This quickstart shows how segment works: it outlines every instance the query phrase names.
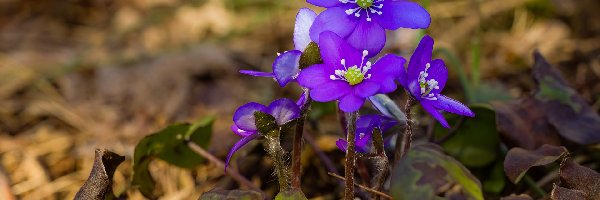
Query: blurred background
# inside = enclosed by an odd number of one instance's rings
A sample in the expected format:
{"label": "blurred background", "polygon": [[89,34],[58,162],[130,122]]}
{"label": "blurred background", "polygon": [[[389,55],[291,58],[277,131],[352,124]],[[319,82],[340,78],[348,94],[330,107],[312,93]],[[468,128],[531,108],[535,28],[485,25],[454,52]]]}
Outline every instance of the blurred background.
{"label": "blurred background", "polygon": [[[280,97],[298,98],[299,88],[294,85],[282,89],[270,79],[244,76],[236,72],[241,69],[269,71],[277,52],[293,49],[292,34],[296,12],[302,7],[309,7],[318,12],[323,11],[300,0],[72,0],[54,1],[32,0],[0,0],[0,199],[72,199],[87,178],[92,167],[94,148],[107,148],[128,158],[115,173],[114,191],[118,194],[125,194],[131,199],[145,199],[138,191],[130,187],[132,155],[136,143],[145,136],[175,122],[189,122],[207,116],[216,116],[215,129],[209,151],[223,160],[238,137],[229,130],[232,114],[237,107],[249,101],[265,103]],[[590,0],[420,0],[432,15],[432,25],[425,31],[400,29],[389,33],[385,52],[409,56],[423,33],[430,34],[436,41],[437,57],[445,59],[451,73],[445,94],[470,103],[483,103],[513,99],[530,92],[535,85],[530,76],[533,50],[537,49],[561,71],[573,88],[583,96],[597,113],[600,108],[600,1]],[[230,189],[239,187],[231,179],[223,175],[223,169],[208,163],[190,171],[156,161],[149,166],[165,199],[197,199],[201,193],[216,188]],[[241,149],[234,166],[269,193],[276,191],[268,160],[258,143]],[[341,134],[330,106],[319,104],[313,117],[322,121],[312,144],[331,158],[338,170],[342,170],[343,153],[334,146]],[[339,181],[327,176],[310,148],[306,146],[304,187],[308,198],[333,199],[342,191],[325,188],[339,187]],[[421,129],[426,129],[430,118],[420,111],[417,118]],[[264,170],[250,169],[257,163],[264,165]],[[401,92],[392,97],[404,97]]]}

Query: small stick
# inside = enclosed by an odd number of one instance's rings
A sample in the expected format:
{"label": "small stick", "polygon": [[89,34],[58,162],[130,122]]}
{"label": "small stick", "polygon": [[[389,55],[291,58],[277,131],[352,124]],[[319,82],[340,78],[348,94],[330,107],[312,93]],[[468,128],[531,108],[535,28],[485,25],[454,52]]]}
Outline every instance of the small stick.
{"label": "small stick", "polygon": [[[225,166],[224,162],[217,158],[213,155],[195,143],[191,141],[187,140],[189,141],[186,141],[188,147],[196,153],[207,159],[215,164],[219,167],[221,167],[221,168]],[[234,169],[229,169],[225,172],[240,184],[245,186],[253,190],[259,191],[259,192],[263,193],[261,190],[250,181],[240,174]]]}
{"label": "small stick", "polygon": [[[357,183],[354,183],[354,185],[359,187],[365,190],[374,194],[375,194],[379,195],[388,199],[392,199],[394,198],[384,193],[373,189],[362,185]],[[328,174],[334,177],[345,181],[346,179],[343,177],[331,172],[328,172]]]}
{"label": "small stick", "polygon": [[347,143],[348,143],[346,151],[345,168],[345,175],[346,179],[345,184],[345,200],[350,200],[354,199],[354,175],[356,155],[355,154],[355,139],[356,123],[358,112],[351,112],[347,114],[347,127],[348,125],[347,132]]}

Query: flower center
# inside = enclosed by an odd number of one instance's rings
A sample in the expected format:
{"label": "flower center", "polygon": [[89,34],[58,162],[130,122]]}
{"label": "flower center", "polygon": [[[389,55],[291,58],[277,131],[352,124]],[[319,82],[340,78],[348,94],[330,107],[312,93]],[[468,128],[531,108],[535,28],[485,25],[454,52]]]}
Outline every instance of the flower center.
{"label": "flower center", "polygon": [[419,84],[421,95],[422,98],[430,100],[437,100],[437,98],[433,92],[432,94],[432,90],[437,89],[439,89],[438,83],[435,79],[431,79],[427,80],[428,74],[427,72],[430,67],[430,63],[427,63],[424,71],[421,71],[419,75]]}
{"label": "flower center", "polygon": [[372,21],[370,14],[375,14],[382,15],[383,12],[381,10],[383,6],[383,1],[385,0],[338,0],[344,4],[349,3],[353,3],[357,5],[358,5],[358,7],[352,8],[345,11],[347,15],[353,15],[357,18],[361,16],[361,12],[364,10],[367,17],[366,18],[367,21]]}
{"label": "flower center", "polygon": [[371,62],[367,61],[363,67],[362,64],[363,62],[364,64],[365,58],[368,54],[368,50],[364,50],[363,55],[361,61],[360,67],[356,65],[350,67],[346,67],[345,59],[341,59],[340,63],[344,68],[344,70],[335,70],[334,75],[330,75],[330,79],[333,80],[342,80],[347,82],[351,85],[355,85],[361,83],[363,80],[371,78],[371,74],[367,74],[368,70],[372,69],[371,68]]}
{"label": "flower center", "polygon": [[362,8],[365,9],[369,8],[373,3],[373,0],[358,0],[356,1],[357,5],[358,5]]}

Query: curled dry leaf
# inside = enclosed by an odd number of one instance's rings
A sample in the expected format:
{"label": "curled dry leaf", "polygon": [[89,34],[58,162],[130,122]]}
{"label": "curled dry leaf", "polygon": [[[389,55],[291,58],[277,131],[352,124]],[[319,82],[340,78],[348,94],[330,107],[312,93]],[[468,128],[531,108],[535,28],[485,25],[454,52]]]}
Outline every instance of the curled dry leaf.
{"label": "curled dry leaf", "polygon": [[504,169],[506,174],[510,181],[517,184],[520,180],[531,167],[536,166],[541,166],[549,164],[559,159],[564,155],[568,153],[566,147],[549,145],[545,144],[539,148],[534,151],[532,151],[517,147],[510,150],[508,152],[504,162]]}
{"label": "curled dry leaf", "polygon": [[561,182],[561,185],[572,190],[578,190],[584,193],[585,199],[591,200],[595,200],[600,199],[600,174],[597,172],[589,168],[581,166],[570,159],[566,159],[561,165],[559,174]]}
{"label": "curled dry leaf", "polygon": [[585,193],[579,190],[574,190],[558,186],[554,183],[550,198],[553,200],[585,200]]}
{"label": "curled dry leaf", "polygon": [[116,169],[120,163],[124,161],[125,157],[112,152],[105,149],[96,149],[95,154],[95,159],[91,173],[87,180],[77,193],[74,199],[79,200],[79,199],[92,200],[103,200],[107,198],[113,197],[112,188],[112,179]]}

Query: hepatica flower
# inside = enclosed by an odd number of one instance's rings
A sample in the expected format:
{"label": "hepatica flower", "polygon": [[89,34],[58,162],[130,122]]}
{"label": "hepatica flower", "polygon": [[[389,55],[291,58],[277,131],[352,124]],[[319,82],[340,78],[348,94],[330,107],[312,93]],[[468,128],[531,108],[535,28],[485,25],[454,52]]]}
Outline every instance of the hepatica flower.
{"label": "hepatica flower", "polygon": [[294,30],[294,43],[295,49],[278,54],[278,56],[272,64],[272,72],[263,72],[248,70],[240,70],[240,73],[254,76],[271,77],[275,79],[281,87],[283,87],[296,78],[300,70],[299,65],[300,58],[303,52],[311,41],[309,35],[309,29],[317,16],[315,12],[307,8],[301,8],[297,15]]}
{"label": "hepatica flower", "polygon": [[[359,117],[356,123],[357,128],[356,129],[357,136],[355,137],[356,151],[363,153],[368,153],[371,147],[370,143],[373,132],[375,128],[379,129],[382,133],[397,124],[398,122],[391,118],[385,116],[374,114],[369,115],[363,115]],[[345,152],[347,147],[347,141],[343,139],[339,139],[336,143],[339,149]]]}
{"label": "hepatica flower", "polygon": [[397,87],[394,81],[401,73],[401,67],[406,62],[403,58],[390,54],[383,57],[374,64],[367,60],[368,50],[358,51],[333,32],[328,31],[321,34],[319,42],[323,64],[315,64],[301,71],[297,80],[300,85],[310,89],[310,97],[316,101],[325,102],[339,100],[339,106],[342,111],[347,112],[352,112],[356,111],[364,104],[365,98],[378,93],[388,93],[394,91]]}
{"label": "hepatica flower", "polygon": [[448,112],[465,116],[473,117],[474,113],[465,105],[440,93],[445,86],[448,76],[448,72],[443,60],[439,59],[432,60],[432,51],[434,43],[433,39],[426,35],[420,42],[412,56],[409,62],[407,72],[400,75],[399,81],[421,105],[425,111],[432,115],[444,127],[449,128],[449,125],[439,110],[447,111]]}
{"label": "hepatica flower", "polygon": [[346,39],[353,47],[361,50],[365,49],[370,52],[369,56],[371,57],[377,54],[385,45],[386,37],[384,29],[395,30],[402,27],[415,29],[420,28],[427,28],[431,20],[429,13],[422,7],[416,3],[404,0],[307,0],[308,3],[318,6],[327,8],[324,12],[320,13],[310,29],[310,37],[315,41],[319,41],[320,32],[331,31]]}
{"label": "hepatica flower", "polygon": [[231,158],[236,151],[249,142],[259,137],[260,135],[256,125],[255,112],[262,112],[274,117],[277,125],[281,126],[299,117],[300,115],[300,107],[293,101],[287,98],[283,98],[274,101],[268,106],[253,102],[248,103],[238,108],[234,114],[233,119],[234,123],[231,127],[231,130],[236,134],[242,137],[231,149],[227,157],[225,169],[226,169]]}

